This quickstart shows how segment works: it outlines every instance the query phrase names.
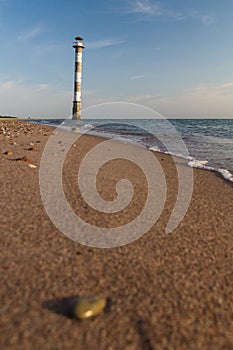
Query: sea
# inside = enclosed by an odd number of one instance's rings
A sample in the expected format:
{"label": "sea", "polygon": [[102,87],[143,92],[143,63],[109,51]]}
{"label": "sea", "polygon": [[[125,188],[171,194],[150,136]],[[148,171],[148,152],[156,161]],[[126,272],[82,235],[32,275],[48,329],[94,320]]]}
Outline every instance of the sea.
{"label": "sea", "polygon": [[48,120],[50,119],[29,121],[47,125],[51,125],[84,133],[103,136],[107,138],[114,138],[131,141],[144,145],[149,149],[164,153],[180,156],[187,159],[188,166],[214,171],[221,175],[226,180],[233,183],[233,119],[142,119],[85,119],[78,121],[59,119]]}

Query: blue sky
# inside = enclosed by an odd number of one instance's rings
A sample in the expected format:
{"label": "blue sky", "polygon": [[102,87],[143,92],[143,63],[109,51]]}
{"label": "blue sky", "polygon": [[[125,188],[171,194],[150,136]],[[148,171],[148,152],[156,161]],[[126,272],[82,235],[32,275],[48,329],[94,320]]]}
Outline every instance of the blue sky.
{"label": "blue sky", "polygon": [[82,90],[83,108],[100,103],[115,101],[124,101],[137,103],[153,108],[167,117],[218,117],[233,118],[233,0],[225,0],[113,0],[0,0],[0,114],[49,118],[55,117],[67,118],[71,112],[73,83],[74,53],[72,42],[76,35],[82,35],[86,47],[83,53],[83,79]]}

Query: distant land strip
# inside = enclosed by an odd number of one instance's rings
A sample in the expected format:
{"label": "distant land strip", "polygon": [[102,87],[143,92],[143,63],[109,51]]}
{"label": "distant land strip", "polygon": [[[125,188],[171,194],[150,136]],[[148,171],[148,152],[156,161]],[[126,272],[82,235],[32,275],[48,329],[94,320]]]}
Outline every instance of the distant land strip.
{"label": "distant land strip", "polygon": [[10,116],[4,116],[0,115],[0,118],[3,119],[16,118],[18,117]]}

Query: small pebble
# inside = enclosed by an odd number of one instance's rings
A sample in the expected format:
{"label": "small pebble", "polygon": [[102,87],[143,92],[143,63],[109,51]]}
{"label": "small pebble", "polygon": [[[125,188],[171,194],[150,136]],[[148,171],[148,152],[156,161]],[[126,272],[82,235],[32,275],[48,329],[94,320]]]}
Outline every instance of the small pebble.
{"label": "small pebble", "polygon": [[33,164],[29,163],[28,166],[29,168],[33,169],[37,168],[37,166]]}
{"label": "small pebble", "polygon": [[18,162],[23,161],[29,163],[30,161],[28,158],[24,157],[18,157],[20,158],[16,158],[15,161],[20,161]]}
{"label": "small pebble", "polygon": [[74,317],[79,319],[82,320],[87,319],[91,317],[93,317],[101,313],[104,309],[106,305],[106,299],[97,295],[91,295],[89,296],[85,296],[77,298],[74,304],[74,308],[73,313]]}
{"label": "small pebble", "polygon": [[12,156],[14,154],[10,151],[8,151],[4,152],[5,155]]}

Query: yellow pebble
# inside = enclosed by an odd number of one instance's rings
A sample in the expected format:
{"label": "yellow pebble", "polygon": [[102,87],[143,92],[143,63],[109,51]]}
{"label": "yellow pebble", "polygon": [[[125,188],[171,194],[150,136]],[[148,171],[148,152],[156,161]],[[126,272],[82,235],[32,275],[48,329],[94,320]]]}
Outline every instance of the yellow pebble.
{"label": "yellow pebble", "polygon": [[29,167],[32,169],[37,168],[37,166],[33,164],[29,163],[31,164],[28,164],[28,168]]}
{"label": "yellow pebble", "polygon": [[86,296],[80,297],[75,301],[74,308],[74,317],[83,320],[97,315],[101,313],[104,309],[106,305],[106,299],[97,295],[89,295],[91,296]]}

